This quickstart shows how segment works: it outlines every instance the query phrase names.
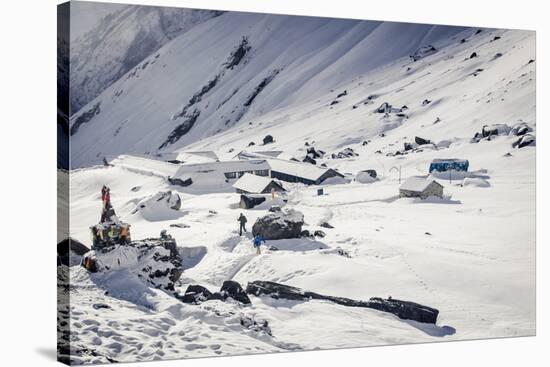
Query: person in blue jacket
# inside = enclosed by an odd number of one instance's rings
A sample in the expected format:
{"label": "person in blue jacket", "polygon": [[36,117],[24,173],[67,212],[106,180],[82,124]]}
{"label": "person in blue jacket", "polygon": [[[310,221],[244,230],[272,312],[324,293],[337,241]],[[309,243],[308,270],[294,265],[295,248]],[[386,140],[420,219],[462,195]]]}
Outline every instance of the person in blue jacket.
{"label": "person in blue jacket", "polygon": [[262,242],[265,243],[266,243],[265,239],[259,234],[258,234],[254,237],[253,241],[253,245],[255,249],[256,247],[256,254],[258,255],[262,254],[261,253],[260,247]]}

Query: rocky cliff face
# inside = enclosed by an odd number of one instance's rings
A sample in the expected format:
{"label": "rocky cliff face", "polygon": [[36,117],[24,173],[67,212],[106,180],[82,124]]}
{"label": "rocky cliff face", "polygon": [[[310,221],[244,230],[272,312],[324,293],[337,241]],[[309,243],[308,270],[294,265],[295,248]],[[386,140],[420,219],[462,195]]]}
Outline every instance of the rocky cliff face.
{"label": "rocky cliff face", "polygon": [[[107,15],[99,21],[97,25],[87,32],[71,40],[71,113],[76,112],[145,58],[157,50],[172,39],[184,33],[196,25],[221,14],[219,11],[127,5]],[[72,22],[78,22],[80,17],[86,16],[76,3],[72,8]],[[106,4],[100,4],[96,6],[106,6]]]}

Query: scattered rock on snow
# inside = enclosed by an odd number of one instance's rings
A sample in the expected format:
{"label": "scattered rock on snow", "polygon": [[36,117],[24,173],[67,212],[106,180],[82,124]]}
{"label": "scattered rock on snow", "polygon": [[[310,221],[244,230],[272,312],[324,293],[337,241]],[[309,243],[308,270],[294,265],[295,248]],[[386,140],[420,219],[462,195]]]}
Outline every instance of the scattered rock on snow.
{"label": "scattered rock on snow", "polygon": [[528,146],[534,146],[536,143],[535,135],[527,134],[522,136],[512,144],[513,149],[514,148],[522,148]]}
{"label": "scattered rock on snow", "polygon": [[245,315],[243,315],[240,320],[240,324],[246,329],[261,333],[264,333],[270,336],[272,336],[272,332],[268,322],[267,320],[263,320],[257,321],[250,317]]}
{"label": "scattered rock on snow", "polygon": [[263,139],[263,144],[266,145],[274,142],[274,139],[272,135],[266,135]]}
{"label": "scattered rock on snow", "polygon": [[190,228],[190,226],[186,224],[182,223],[173,223],[169,225],[169,227],[178,228]]}
{"label": "scattered rock on snow", "polygon": [[419,145],[431,144],[431,141],[428,139],[423,138],[416,136],[415,137],[415,143]]}
{"label": "scattered rock on snow", "polygon": [[342,91],[344,92],[338,94],[336,98],[340,98],[347,95],[347,90]]}
{"label": "scattered rock on snow", "polygon": [[333,153],[331,156],[332,159],[342,159],[354,157],[359,156],[359,154],[355,152],[352,148],[348,147],[343,150],[337,153]]}
{"label": "scattered rock on snow", "polygon": [[513,135],[520,136],[524,135],[532,131],[533,130],[528,124],[524,122],[521,122],[516,124],[511,128],[511,132]]}
{"label": "scattered rock on snow", "polygon": [[323,238],[326,236],[325,232],[324,232],[320,230],[317,230],[314,232],[314,236],[318,237]]}
{"label": "scattered rock on snow", "polygon": [[324,228],[331,229],[335,228],[332,225],[327,222],[323,221],[318,225]]}
{"label": "scattered rock on snow", "polygon": [[424,45],[426,46],[422,46],[415,51],[410,57],[415,62],[419,60],[437,52],[437,50],[434,46],[430,45]]}
{"label": "scattered rock on snow", "polygon": [[316,160],[311,157],[308,155],[306,155],[303,160],[302,162],[307,163],[309,163],[315,165],[317,164]]}
{"label": "scattered rock on snow", "polygon": [[94,303],[92,306],[93,308],[97,310],[102,309],[108,309],[112,308],[108,305],[103,303]]}
{"label": "scattered rock on snow", "polygon": [[315,149],[315,147],[309,147],[306,151],[308,156],[315,159],[317,158],[321,158],[324,156],[325,152],[321,150]]}
{"label": "scattered rock on snow", "polygon": [[311,237],[311,235],[309,231],[310,230],[302,230],[300,234],[300,237]]}

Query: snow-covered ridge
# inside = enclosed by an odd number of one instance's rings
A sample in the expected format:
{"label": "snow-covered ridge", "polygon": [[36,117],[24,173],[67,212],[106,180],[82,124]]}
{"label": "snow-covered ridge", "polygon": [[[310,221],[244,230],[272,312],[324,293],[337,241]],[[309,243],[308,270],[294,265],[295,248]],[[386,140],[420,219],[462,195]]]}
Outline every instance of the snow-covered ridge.
{"label": "snow-covered ridge", "polygon": [[72,160],[74,167],[92,164],[105,155],[125,153],[153,153],[159,150],[171,151],[234,127],[254,123],[261,117],[264,125],[270,121],[267,114],[275,110],[287,110],[292,107],[307,105],[309,110],[316,110],[315,100],[328,98],[334,88],[342,87],[370,71],[401,58],[406,58],[422,45],[432,43],[441,48],[454,41],[450,39],[463,28],[426,25],[241,13],[227,13],[199,24],[170,42],[143,61],[72,117],[71,125],[74,130]]}

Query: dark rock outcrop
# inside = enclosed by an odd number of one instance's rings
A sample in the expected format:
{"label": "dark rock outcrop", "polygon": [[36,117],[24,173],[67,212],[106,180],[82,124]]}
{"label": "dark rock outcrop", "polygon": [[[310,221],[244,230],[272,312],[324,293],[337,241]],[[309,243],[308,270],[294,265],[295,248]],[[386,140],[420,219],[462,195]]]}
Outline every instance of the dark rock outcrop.
{"label": "dark rock outcrop", "polygon": [[101,112],[101,107],[100,109],[101,102],[97,102],[99,103],[94,104],[90,109],[84,112],[79,116],[76,119],[72,125],[70,129],[70,135],[72,136],[76,134],[81,126],[84,124],[88,123],[90,121],[97,115]]}
{"label": "dark rock outcrop", "polygon": [[377,178],[377,174],[376,170],[372,169],[368,169],[366,170],[360,171],[363,172],[367,173],[370,176],[375,179]]}
{"label": "dark rock outcrop", "polygon": [[314,236],[318,237],[323,238],[326,236],[325,232],[324,232],[320,230],[316,230],[315,232],[314,230]]}
{"label": "dark rock outcrop", "polygon": [[251,302],[248,296],[245,291],[238,282],[230,280],[226,280],[228,281],[224,281],[219,293],[226,299],[229,297],[241,303],[246,304],[250,304]]}
{"label": "dark rock outcrop", "polygon": [[[77,264],[80,262],[80,257],[91,250],[86,246],[77,240],[69,237],[63,240],[57,244],[57,265],[64,265],[69,266]],[[79,258],[71,260],[72,255]]]}
{"label": "dark rock outcrop", "polygon": [[534,146],[536,142],[535,136],[530,134],[527,134],[522,136],[517,140],[512,145],[513,148],[521,148],[529,146]]}
{"label": "dark rock outcrop", "polygon": [[263,144],[266,145],[274,142],[274,139],[272,135],[266,135],[263,139]]}
{"label": "dark rock outcrop", "polygon": [[176,119],[183,118],[183,122],[176,127],[168,136],[164,142],[160,145],[158,149],[162,149],[176,142],[183,136],[189,132],[196,122],[200,115],[201,111],[197,109],[194,109],[193,112],[189,113],[186,110],[176,116],[175,115]]}
{"label": "dark rock outcrop", "polygon": [[324,151],[315,149],[315,147],[309,147],[306,152],[307,152],[307,155],[314,159],[323,157],[325,153]]}
{"label": "dark rock outcrop", "polygon": [[207,301],[214,300],[226,301],[229,297],[234,300],[243,304],[250,304],[251,302],[247,294],[238,282],[230,280],[226,280],[223,284],[220,291],[213,293],[203,286],[197,285],[189,285],[183,296],[176,294],[176,298],[185,303],[192,304],[199,304]]}
{"label": "dark rock outcrop", "polygon": [[270,336],[272,336],[272,332],[269,326],[269,324],[267,320],[263,320],[257,321],[250,317],[245,315],[243,315],[240,320],[240,324],[245,328],[256,332],[262,332]]}
{"label": "dark rock outcrop", "polygon": [[315,165],[317,164],[317,161],[313,158],[308,155],[306,155],[303,160],[304,163],[309,163]]}
{"label": "dark rock outcrop", "polygon": [[175,291],[174,285],[179,279],[183,272],[183,260],[177,249],[177,245],[174,239],[167,235],[165,238],[152,238],[134,241],[123,245],[117,245],[99,248],[86,253],[82,261],[82,266],[92,272],[104,272],[113,269],[118,269],[125,268],[135,273],[140,278],[154,287],[173,292]]}
{"label": "dark rock outcrop", "polygon": [[178,186],[185,187],[189,186],[193,184],[193,182],[191,178],[188,178],[184,180],[177,178],[168,177],[168,182],[172,185]]}
{"label": "dark rock outcrop", "polygon": [[265,216],[257,219],[252,228],[252,234],[255,236],[259,234],[266,240],[272,240],[294,238],[299,238],[301,234],[304,221],[304,217],[302,213],[291,209],[278,212],[269,213]]}
{"label": "dark rock outcrop", "polygon": [[340,297],[327,296],[286,285],[268,281],[254,281],[247,284],[246,292],[255,296],[269,296],[276,299],[284,299],[298,301],[321,300],[325,300],[348,307],[358,307],[369,308],[391,313],[402,319],[413,320],[424,323],[436,324],[439,310],[413,302],[398,300],[390,298],[384,299],[376,297],[372,298],[368,301],[361,301]]}
{"label": "dark rock outcrop", "polygon": [[359,154],[355,152],[352,148],[349,147],[337,153],[333,153],[331,156],[332,159],[342,159],[354,157],[359,156]]}
{"label": "dark rock outcrop", "polygon": [[250,209],[266,201],[266,198],[262,196],[256,196],[241,194],[240,199],[239,207],[245,209]]}
{"label": "dark rock outcrop", "polygon": [[183,296],[179,295],[176,295],[176,298],[185,303],[192,304],[199,304],[205,301],[209,300],[212,294],[208,289],[202,286],[198,285],[189,285]]}
{"label": "dark rock outcrop", "polygon": [[434,46],[430,45],[426,45],[418,48],[410,57],[415,62],[421,59],[437,52],[437,50]]}
{"label": "dark rock outcrop", "polygon": [[431,144],[431,141],[428,139],[423,138],[416,136],[415,137],[415,142],[418,146],[419,145]]}

